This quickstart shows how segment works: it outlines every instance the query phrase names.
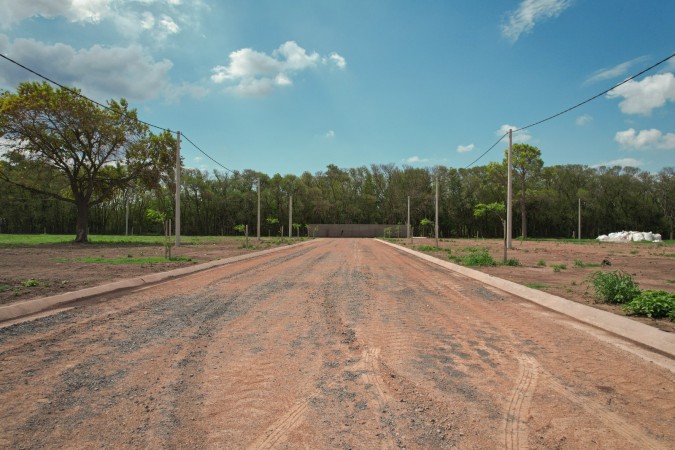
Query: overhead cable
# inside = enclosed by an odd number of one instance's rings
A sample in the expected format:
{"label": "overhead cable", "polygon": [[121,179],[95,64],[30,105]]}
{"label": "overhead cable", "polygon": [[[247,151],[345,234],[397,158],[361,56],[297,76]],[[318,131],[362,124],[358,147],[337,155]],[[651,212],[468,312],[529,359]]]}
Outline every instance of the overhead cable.
{"label": "overhead cable", "polygon": [[[596,99],[606,94],[620,86],[648,72],[674,57],[675,57],[675,52],[669,56],[642,70],[634,75],[591,97],[577,104],[562,111],[545,118],[532,123],[526,126],[512,130],[513,133],[527,129],[538,125],[562,115]],[[485,156],[490,151],[509,133],[505,133],[498,141],[479,157],[471,163],[464,168],[470,167]]]}
{"label": "overhead cable", "polygon": [[182,137],[191,144],[199,151],[203,154],[213,162],[227,171],[234,174],[235,172],[228,168],[223,165],[214,159],[188,138],[186,135],[181,132],[181,137]]}
{"label": "overhead cable", "polygon": [[[76,90],[61,84],[18,62],[1,53],[0,52],[0,57],[47,81],[80,97],[98,106],[108,110],[116,112],[110,107],[86,96]],[[234,172],[217,161],[200,148],[182,133],[180,134],[198,150],[217,165],[234,174]],[[171,132],[170,130],[136,118],[138,122],[157,129],[167,132]],[[124,115],[127,116],[126,112]]]}
{"label": "overhead cable", "polygon": [[[73,94],[82,98],[98,106],[111,111],[116,112],[112,108],[107,105],[101,103],[86,96],[82,94],[76,90],[61,84],[12,59],[1,53],[0,52],[0,57],[22,68],[47,81],[59,87],[68,91]],[[136,118],[137,121],[151,127],[164,131],[170,131],[167,129]],[[129,114],[123,114],[126,116]]]}

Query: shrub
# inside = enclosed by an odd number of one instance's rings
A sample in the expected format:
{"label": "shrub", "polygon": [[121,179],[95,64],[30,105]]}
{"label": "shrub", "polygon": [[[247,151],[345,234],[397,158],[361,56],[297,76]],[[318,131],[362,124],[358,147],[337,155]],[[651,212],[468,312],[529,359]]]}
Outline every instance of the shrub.
{"label": "shrub", "polygon": [[520,266],[520,264],[519,260],[515,258],[510,258],[512,259],[508,259],[505,263],[504,261],[503,265],[508,266]]}
{"label": "shrub", "polygon": [[474,252],[469,254],[462,257],[462,263],[467,266],[495,266],[496,264],[495,260],[493,259],[487,251],[482,251],[480,252]]}
{"label": "shrub", "polygon": [[630,275],[620,271],[608,272],[604,272],[598,271],[591,275],[589,279],[590,283],[595,287],[595,296],[602,302],[623,304],[630,302],[640,294],[639,285],[633,281]]}
{"label": "shrub", "polygon": [[670,293],[659,290],[644,290],[629,303],[622,306],[623,310],[630,314],[646,316],[650,318],[657,318],[668,317],[675,322],[675,293]]}
{"label": "shrub", "polygon": [[545,261],[543,260],[539,260],[537,264],[537,265],[541,267],[545,267],[547,265]]}
{"label": "shrub", "polygon": [[564,264],[557,264],[553,265],[553,271],[555,272],[559,272],[562,270],[568,269],[566,268],[568,267]]}

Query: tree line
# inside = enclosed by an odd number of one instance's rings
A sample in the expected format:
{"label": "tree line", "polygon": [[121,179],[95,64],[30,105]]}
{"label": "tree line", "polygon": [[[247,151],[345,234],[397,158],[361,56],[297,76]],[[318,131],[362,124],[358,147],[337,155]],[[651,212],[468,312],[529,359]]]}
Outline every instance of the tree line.
{"label": "tree line", "polygon": [[[148,211],[158,211],[173,218],[175,204],[173,166],[175,159],[175,140],[169,132],[153,135],[123,100],[110,102],[107,110],[96,107],[69,91],[53,90],[46,84],[22,83],[16,93],[4,92],[0,96],[0,132],[5,150],[0,160],[0,233],[74,233],[79,241],[86,241],[87,234],[159,234],[162,228],[148,216]],[[406,224],[409,197],[411,222],[416,234],[432,232],[433,228],[419,225],[434,219],[436,185],[439,191],[439,232],[442,237],[502,237],[502,225],[497,217],[473,215],[477,205],[504,202],[506,197],[507,172],[505,160],[465,169],[440,166],[425,168],[384,164],[343,169],[331,164],[322,171],[297,175],[266,174],[252,170],[225,172],[183,168],[181,179],[181,231],[187,235],[237,235],[238,225],[248,225],[251,235],[256,233],[258,192],[260,186],[262,235],[275,235],[288,226],[289,196],[293,196],[292,221],[297,224],[335,223]],[[531,237],[573,237],[577,231],[578,202],[581,198],[582,237],[587,238],[614,231],[626,230],[655,231],[672,240],[675,221],[675,172],[669,167],[655,174],[630,167],[593,167],[574,165],[545,166],[539,148],[517,143],[513,150],[514,230]]]}

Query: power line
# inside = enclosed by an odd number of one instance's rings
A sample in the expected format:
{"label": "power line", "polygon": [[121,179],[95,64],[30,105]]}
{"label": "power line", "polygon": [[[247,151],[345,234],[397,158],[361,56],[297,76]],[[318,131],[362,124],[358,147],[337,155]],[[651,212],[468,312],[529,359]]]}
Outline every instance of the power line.
{"label": "power line", "polygon": [[227,171],[234,174],[235,172],[221,164],[209,155],[193,142],[188,138],[185,134],[181,133],[181,136],[187,141],[191,144],[199,151],[203,154],[213,162]]}
{"label": "power line", "polygon": [[[112,108],[88,97],[82,94],[76,90],[61,84],[16,61],[1,53],[0,52],[0,57],[47,81],[57,86],[102,108],[115,112]],[[234,174],[234,172],[217,161],[205,152],[186,136],[181,133],[184,139],[189,142],[198,150],[217,165]],[[151,127],[167,132],[171,132],[169,129],[155,125],[151,123],[135,118],[139,122]],[[129,116],[125,112],[124,116]]]}
{"label": "power line", "polygon": [[492,146],[477,158],[475,160],[465,167],[465,169],[467,169],[482,158],[489,152],[497,145],[501,142],[504,137],[508,135],[508,132],[502,135]]}
{"label": "power line", "polygon": [[[16,65],[53,84],[100,107],[115,112],[112,108],[108,106],[90,98],[82,94],[76,90],[61,84],[16,61],[12,59],[1,53],[0,52],[0,57]],[[137,121],[151,127],[164,131],[170,131],[167,129],[136,118]],[[126,113],[123,115],[128,116]]]}
{"label": "power line", "polygon": [[[600,97],[628,82],[653,69],[674,57],[675,57],[675,52],[669,56],[646,68],[636,74],[593,96],[577,104],[562,111],[518,129],[512,130],[512,132],[518,132],[538,125],[562,115],[575,109]],[[505,133],[497,142],[479,157],[467,166],[464,168],[469,168],[479,160],[482,158],[500,142],[508,133]]]}
{"label": "power line", "polygon": [[592,97],[577,104],[558,113],[521,128],[514,130],[514,132],[523,130],[538,125],[561,115],[562,115],[604,95],[616,88],[632,80],[645,73],[662,64],[675,56],[675,52],[669,56],[652,65],[647,68],[604,91]]}

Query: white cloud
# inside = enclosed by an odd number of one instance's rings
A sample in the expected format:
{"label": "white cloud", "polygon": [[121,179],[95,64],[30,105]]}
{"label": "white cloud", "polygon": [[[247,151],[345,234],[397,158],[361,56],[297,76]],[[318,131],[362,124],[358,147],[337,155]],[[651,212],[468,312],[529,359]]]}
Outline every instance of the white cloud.
{"label": "white cloud", "polygon": [[97,24],[109,21],[123,36],[134,39],[144,34],[161,43],[168,37],[176,34],[186,27],[197,28],[199,21],[199,16],[202,11],[209,8],[200,0],[194,0],[186,3],[174,0],[163,1],[153,0],[139,0],[135,1],[119,0],[40,0],[34,1],[0,0],[0,28],[6,29],[29,18],[39,17],[49,19],[63,18],[71,22],[83,24]]}
{"label": "white cloud", "polygon": [[427,162],[430,160],[427,158],[419,158],[421,157],[415,155],[407,158],[403,160],[404,163],[409,164],[422,163]]}
{"label": "white cloud", "polygon": [[533,29],[537,22],[550,18],[556,17],[571,5],[571,0],[523,0],[517,10],[511,12],[508,16],[508,22],[502,26],[502,34],[513,42],[517,41],[521,34],[529,32]]}
{"label": "white cloud", "polygon": [[585,80],[584,84],[591,84],[596,82],[610,79],[615,78],[622,76],[633,66],[646,60],[647,58],[646,56],[643,56],[621,63],[610,68],[604,68],[599,70],[595,72],[586,80]]}
{"label": "white cloud", "polygon": [[39,16],[46,18],[64,17],[68,20],[74,22],[81,22],[98,23],[104,17],[110,13],[112,0],[67,0],[33,1],[0,0],[0,9],[3,13],[0,16],[0,27],[4,28],[8,28],[12,25],[26,19]]}
{"label": "white cloud", "polygon": [[622,112],[626,114],[640,114],[647,115],[651,114],[652,110],[664,106],[667,101],[675,102],[675,78],[672,73],[663,73],[647,77],[638,82],[632,80],[614,89],[607,94],[607,98],[611,99],[616,98],[623,98],[619,105]]}
{"label": "white cloud", "polygon": [[[80,88],[84,94],[100,98],[115,98],[124,97],[131,100],[144,100],[159,97],[169,86],[168,73],[174,64],[168,60],[157,61],[141,47],[135,44],[127,47],[104,47],[97,45],[90,48],[77,50],[68,45],[62,44],[49,45],[32,39],[17,39],[11,43],[0,34],[0,49],[11,58],[41,73],[49,74],[50,78],[57,80],[63,84]],[[0,73],[0,83],[13,86],[26,79],[27,71],[14,66]]]}
{"label": "white cloud", "polygon": [[[301,47],[294,41],[287,41],[274,51],[273,55],[282,65],[283,70],[288,71],[300,71],[311,67],[315,67],[320,58],[320,56],[315,52],[309,55],[305,52],[307,51]],[[284,58],[279,58],[280,56]]]}
{"label": "white cloud", "polygon": [[332,53],[328,58],[321,58],[319,54],[315,52],[309,53],[293,41],[287,41],[269,55],[249,48],[245,48],[231,52],[229,56],[229,65],[217,65],[211,69],[211,80],[215,83],[228,83],[227,90],[238,95],[247,96],[260,96],[270,94],[275,86],[285,87],[293,84],[292,76],[301,71],[316,67],[320,61],[325,64],[332,62],[342,69],[347,65],[342,57],[336,53]]}
{"label": "white cloud", "polygon": [[628,148],[641,150],[646,149],[675,149],[675,133],[668,133],[664,135],[660,130],[656,129],[642,130],[638,132],[633,128],[629,128],[628,130],[617,132],[614,139],[618,143],[624,148]]}
{"label": "white cloud", "polygon": [[457,148],[457,152],[460,153],[465,153],[470,152],[474,150],[475,146],[474,144],[470,144],[465,146],[463,145],[459,145]]}
{"label": "white cloud", "polygon": [[162,15],[161,19],[159,22],[159,26],[161,30],[169,34],[175,34],[179,32],[180,28],[170,16],[166,15]]}
{"label": "white cloud", "polygon": [[324,136],[330,139],[335,137],[335,133],[334,130],[330,130],[326,132]]}
{"label": "white cloud", "polygon": [[[512,139],[514,143],[525,143],[531,140],[532,136],[525,130],[521,131],[515,132],[512,133]],[[508,134],[509,130],[517,130],[519,127],[511,125],[505,124],[500,127],[500,128],[496,133],[497,136],[502,136]]]}
{"label": "white cloud", "polygon": [[329,56],[326,62],[327,63],[329,62],[334,64],[340,69],[345,69],[346,67],[346,61],[344,57],[335,52],[332,52]]}
{"label": "white cloud", "polygon": [[593,168],[597,168],[602,166],[609,167],[617,166],[626,167],[638,167],[645,164],[643,161],[632,158],[625,158],[621,159],[618,159],[600,163],[590,166]]}
{"label": "white cloud", "polygon": [[584,126],[592,122],[593,121],[593,117],[587,114],[578,117],[577,118],[575,122],[578,126]]}
{"label": "white cloud", "polygon": [[147,11],[141,14],[140,19],[140,25],[142,29],[146,30],[150,30],[154,28],[155,24],[155,20],[154,16],[151,12]]}

